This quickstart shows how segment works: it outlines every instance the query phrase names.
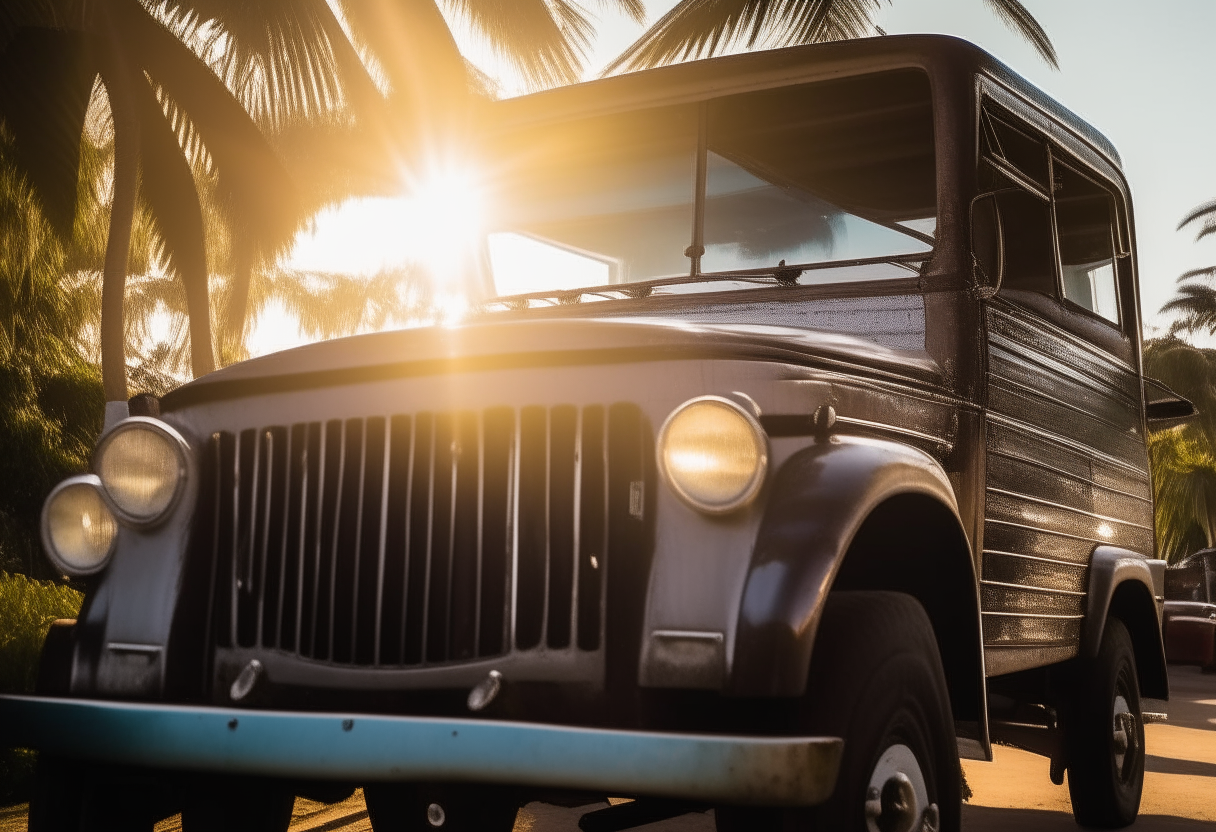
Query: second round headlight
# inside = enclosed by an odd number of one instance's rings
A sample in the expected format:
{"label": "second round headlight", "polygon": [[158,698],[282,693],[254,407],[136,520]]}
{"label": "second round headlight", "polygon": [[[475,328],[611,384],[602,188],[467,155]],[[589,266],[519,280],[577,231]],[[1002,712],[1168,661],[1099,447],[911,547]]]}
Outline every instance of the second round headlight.
{"label": "second round headlight", "polygon": [[726,513],[742,507],[753,499],[763,482],[768,463],[767,442],[763,430],[753,417],[732,401],[714,396],[706,396],[688,401],[675,410],[664,423],[658,439],[658,464],[669,485],[686,502],[698,510],[709,513]]}
{"label": "second round headlight", "polygon": [[173,504],[185,473],[185,456],[182,440],[167,428],[151,420],[139,419],[124,423],[106,437],[97,452],[95,468],[109,499],[123,518],[136,523],[150,523],[161,517]]}

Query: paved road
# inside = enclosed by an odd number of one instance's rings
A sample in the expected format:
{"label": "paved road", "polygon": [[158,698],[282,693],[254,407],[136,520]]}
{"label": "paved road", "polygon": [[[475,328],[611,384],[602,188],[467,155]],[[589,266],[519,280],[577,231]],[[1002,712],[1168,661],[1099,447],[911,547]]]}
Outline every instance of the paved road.
{"label": "paved road", "polygon": [[[1197,669],[1173,667],[1170,672],[1172,694],[1169,723],[1146,726],[1148,762],[1140,819],[1134,828],[1139,832],[1212,832],[1216,827],[1216,675],[1202,675]],[[1046,759],[1010,748],[996,748],[993,763],[966,761],[963,767],[975,795],[964,808],[965,832],[1075,832],[1078,828],[1072,821],[1066,785],[1057,787],[1049,782]],[[361,793],[340,804],[326,805],[297,799],[292,832],[371,832]],[[578,817],[589,808],[569,809],[532,803],[521,811],[514,832],[577,832]],[[694,814],[643,827],[648,832],[714,832],[711,814]],[[25,828],[24,806],[0,810],[0,832],[16,832]],[[180,821],[176,817],[157,825],[157,832],[180,832]]]}

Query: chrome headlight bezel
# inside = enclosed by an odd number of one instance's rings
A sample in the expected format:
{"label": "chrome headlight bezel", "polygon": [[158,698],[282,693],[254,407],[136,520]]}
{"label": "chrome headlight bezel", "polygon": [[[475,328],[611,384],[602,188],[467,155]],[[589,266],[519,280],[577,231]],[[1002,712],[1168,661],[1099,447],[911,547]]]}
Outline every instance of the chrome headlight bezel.
{"label": "chrome headlight bezel", "polygon": [[[101,492],[107,504],[118,520],[125,525],[140,528],[155,526],[171,515],[181,498],[185,483],[190,474],[191,460],[188,445],[180,433],[164,422],[150,417],[135,416],[123,420],[101,438],[93,453],[93,467],[101,485]],[[116,438],[131,430],[150,430],[163,435],[174,452],[177,464],[177,476],[173,486],[172,496],[163,508],[155,514],[143,516],[129,512],[117,503],[102,477],[101,464],[107,450]]]}
{"label": "chrome headlight bezel", "polygon": [[40,521],[40,532],[43,548],[48,558],[60,573],[74,577],[84,577],[98,573],[108,566],[115,552],[118,535],[118,517],[114,516],[115,532],[105,553],[95,566],[83,569],[64,561],[57,547],[54,545],[50,527],[50,514],[49,509],[59,494],[70,488],[81,486],[90,487],[97,491],[103,507],[113,515],[113,511],[99,477],[94,474],[85,474],[68,478],[62,481],[53,488],[43,504]]}
{"label": "chrome headlight bezel", "polygon": [[[725,515],[739,510],[750,504],[759,493],[767,476],[769,456],[768,436],[755,416],[736,401],[718,395],[703,395],[687,400],[672,410],[661,426],[656,443],[657,467],[664,481],[683,503],[700,512],[712,515]],[[741,418],[749,428],[756,443],[757,461],[750,480],[734,499],[724,503],[711,504],[698,499],[687,491],[667,464],[667,448],[671,429],[676,419],[689,408],[705,402],[728,408]]]}

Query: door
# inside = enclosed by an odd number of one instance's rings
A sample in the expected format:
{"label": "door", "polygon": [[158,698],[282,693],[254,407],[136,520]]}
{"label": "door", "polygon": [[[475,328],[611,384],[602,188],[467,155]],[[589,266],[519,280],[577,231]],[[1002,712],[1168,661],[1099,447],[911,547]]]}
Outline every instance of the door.
{"label": "door", "polygon": [[1084,610],[1090,557],[1096,546],[1115,545],[1150,556],[1153,551],[1152,504],[1134,342],[1124,332],[1135,320],[1133,278],[1121,197],[1101,176],[995,105],[987,105],[981,116],[980,188],[999,194],[987,203],[989,231],[1000,243],[1002,263],[999,291],[985,303],[986,351],[986,490],[980,589],[988,675],[996,675],[1068,659],[1077,652]]}

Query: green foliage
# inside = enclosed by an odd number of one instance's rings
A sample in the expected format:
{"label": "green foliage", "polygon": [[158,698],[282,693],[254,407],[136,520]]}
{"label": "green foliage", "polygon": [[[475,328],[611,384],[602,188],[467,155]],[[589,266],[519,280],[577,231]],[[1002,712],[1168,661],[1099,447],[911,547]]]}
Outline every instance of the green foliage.
{"label": "green foliage", "polygon": [[[28,694],[34,691],[40,653],[49,626],[56,618],[74,618],[79,611],[82,595],[69,587],[0,572],[0,693]],[[26,749],[2,749],[0,753],[0,807],[28,800],[36,754]]]}
{"label": "green foliage", "polygon": [[42,645],[51,623],[59,618],[73,618],[78,614],[83,595],[70,587],[50,581],[38,581],[22,575],[0,572],[0,693],[28,694],[33,692]]}
{"label": "green foliage", "polygon": [[0,483],[0,569],[51,577],[50,565],[41,557],[38,526],[42,502],[51,488],[66,476],[86,470],[92,446],[101,426],[104,404],[98,372],[80,350],[80,334],[90,318],[91,289],[82,282],[64,278],[73,242],[64,242],[45,220],[26,181],[11,163],[11,148],[0,139]]}
{"label": "green foliage", "polygon": [[1197,348],[1173,336],[1145,342],[1144,363],[1146,375],[1160,381],[1197,406],[1199,417],[1186,425],[1149,435],[1149,447],[1155,502],[1155,525],[1160,556],[1173,562],[1198,549],[1216,544],[1216,350]]}

